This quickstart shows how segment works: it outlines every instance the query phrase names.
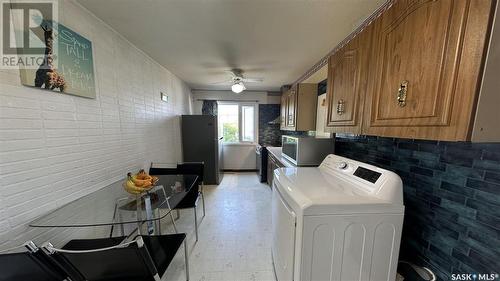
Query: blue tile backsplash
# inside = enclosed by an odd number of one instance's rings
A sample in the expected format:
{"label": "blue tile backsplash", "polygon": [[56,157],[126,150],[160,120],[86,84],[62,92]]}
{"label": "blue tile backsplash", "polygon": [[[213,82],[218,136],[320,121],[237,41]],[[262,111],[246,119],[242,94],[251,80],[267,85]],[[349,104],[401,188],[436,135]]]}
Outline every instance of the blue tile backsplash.
{"label": "blue tile backsplash", "polygon": [[405,217],[400,255],[400,259],[431,268],[441,280],[451,280],[451,273],[500,273],[500,143],[492,143],[444,142],[363,136],[337,136],[336,141],[336,154],[372,164],[394,171],[401,176],[404,186]]}
{"label": "blue tile backsplash", "polygon": [[319,97],[321,95],[325,93],[326,93],[327,89],[327,81],[326,79],[318,83],[318,89],[317,93]]}
{"label": "blue tile backsplash", "polygon": [[281,146],[281,140],[282,132],[280,129],[280,124],[268,124],[280,116],[280,104],[259,104],[259,144],[263,145],[272,146]]}

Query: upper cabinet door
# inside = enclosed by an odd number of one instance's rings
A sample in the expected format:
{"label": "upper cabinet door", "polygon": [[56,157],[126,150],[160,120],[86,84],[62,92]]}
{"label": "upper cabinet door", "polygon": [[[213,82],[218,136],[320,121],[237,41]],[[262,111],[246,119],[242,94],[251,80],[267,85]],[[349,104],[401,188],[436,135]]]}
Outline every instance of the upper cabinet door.
{"label": "upper cabinet door", "polygon": [[280,124],[280,129],[284,129],[286,127],[287,109],[287,103],[288,91],[284,91],[282,95],[281,100],[280,119],[281,119]]}
{"label": "upper cabinet door", "polygon": [[370,90],[373,95],[371,105],[370,126],[445,126],[449,124],[456,87],[461,54],[467,19],[467,12],[470,1],[438,0],[399,0],[375,22],[376,33],[374,44],[376,62],[372,66],[373,83]]}
{"label": "upper cabinet door", "polygon": [[290,89],[287,99],[287,118],[286,123],[287,127],[292,128],[294,128],[296,123],[296,109],[297,91],[297,87],[295,86]]}
{"label": "upper cabinet door", "polygon": [[367,57],[366,53],[370,48],[372,32],[371,26],[369,26],[349,42],[330,57],[328,73],[328,88],[327,101],[328,107],[326,125],[326,131],[335,132],[343,132],[360,133],[363,107],[363,102],[366,91],[366,84],[368,69],[366,62]]}
{"label": "upper cabinet door", "polygon": [[[328,104],[328,113],[327,126],[352,126],[356,124],[357,118],[356,114],[357,108],[358,98],[359,70],[358,72],[359,51],[356,44],[349,44],[330,57],[329,65],[328,96],[327,94]],[[351,41],[350,43],[355,43]]]}

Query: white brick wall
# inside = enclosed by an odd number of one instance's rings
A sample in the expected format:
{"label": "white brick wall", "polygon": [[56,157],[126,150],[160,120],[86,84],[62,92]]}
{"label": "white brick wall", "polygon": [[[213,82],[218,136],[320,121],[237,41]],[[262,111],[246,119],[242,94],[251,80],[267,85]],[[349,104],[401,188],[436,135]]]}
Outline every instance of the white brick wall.
{"label": "white brick wall", "polygon": [[[0,70],[0,250],[11,247],[31,238],[40,243],[45,241],[62,242],[75,232],[71,229],[34,229],[27,227],[27,223],[36,217],[112,182],[122,179],[127,172],[148,166],[150,162],[176,162],[181,160],[181,146],[178,115],[190,112],[191,91],[180,79],[158,64],[74,1],[59,1],[59,22],[89,38],[93,44],[96,75],[97,99],[88,99],[21,86],[18,71]],[[160,101],[160,91],[169,94],[169,104]],[[82,231],[75,235],[82,236]]]}

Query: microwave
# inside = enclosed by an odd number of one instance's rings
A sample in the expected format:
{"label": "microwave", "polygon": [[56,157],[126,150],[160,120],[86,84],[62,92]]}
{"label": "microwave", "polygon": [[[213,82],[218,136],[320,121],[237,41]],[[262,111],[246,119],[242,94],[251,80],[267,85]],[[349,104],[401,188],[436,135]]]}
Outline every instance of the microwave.
{"label": "microwave", "polygon": [[282,138],[282,156],[297,166],[318,166],[327,155],[334,153],[334,138],[305,136],[292,136],[284,135]]}

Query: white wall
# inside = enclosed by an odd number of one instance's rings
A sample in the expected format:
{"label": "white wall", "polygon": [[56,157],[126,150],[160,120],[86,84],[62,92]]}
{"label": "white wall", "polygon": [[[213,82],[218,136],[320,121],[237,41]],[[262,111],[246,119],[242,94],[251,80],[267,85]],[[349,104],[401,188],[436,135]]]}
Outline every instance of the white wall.
{"label": "white wall", "polygon": [[281,94],[272,93],[274,94],[270,95],[268,93],[267,100],[267,104],[281,104]]}
{"label": "white wall", "polygon": [[192,92],[193,114],[201,114],[202,102],[203,99],[214,100],[222,100],[251,101],[256,101],[260,104],[279,104],[281,96],[270,95],[264,91],[245,91],[239,94],[236,94],[231,91],[202,90],[193,90]]}
{"label": "white wall", "polygon": [[225,144],[223,152],[223,161],[224,169],[229,170],[254,170],[257,168],[256,163],[256,159],[255,144]]}
{"label": "white wall", "polygon": [[[88,99],[25,87],[20,84],[18,71],[0,71],[0,249],[5,249],[31,238],[40,243],[49,240],[57,243],[66,240],[74,230],[44,230],[28,228],[27,223],[36,217],[90,192],[123,178],[127,172],[147,166],[151,161],[162,162],[176,162],[181,160],[181,141],[178,115],[190,113],[190,90],[185,83],[150,58],[79,5],[72,1],[59,1],[59,21],[91,40],[93,44],[96,75],[97,99]],[[169,94],[169,103],[160,102],[160,91]]]}

